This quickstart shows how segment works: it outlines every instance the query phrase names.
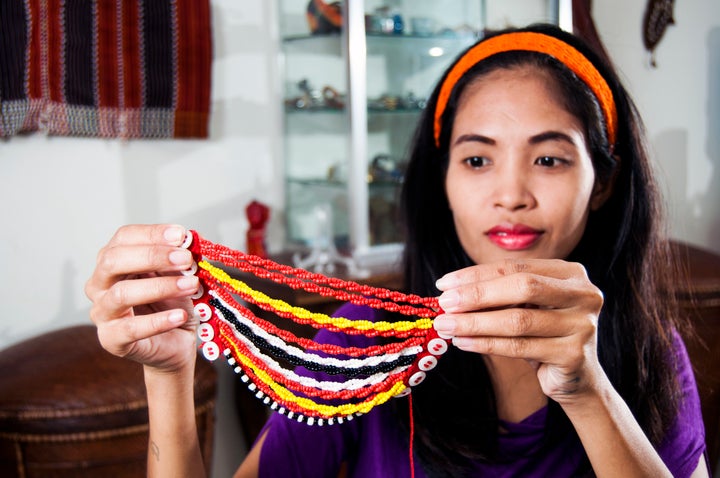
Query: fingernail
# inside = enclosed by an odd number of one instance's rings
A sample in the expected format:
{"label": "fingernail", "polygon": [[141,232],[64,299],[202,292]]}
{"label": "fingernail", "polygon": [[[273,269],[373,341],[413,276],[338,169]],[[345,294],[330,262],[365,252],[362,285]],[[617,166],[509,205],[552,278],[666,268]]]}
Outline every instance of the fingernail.
{"label": "fingernail", "polygon": [[436,281],[435,285],[439,290],[444,291],[449,289],[455,287],[458,283],[457,279],[452,275],[445,275]]}
{"label": "fingernail", "polygon": [[442,315],[436,317],[433,323],[434,329],[440,334],[452,335],[455,329],[456,324],[455,320],[449,317]]}
{"label": "fingernail", "polygon": [[443,292],[439,297],[438,300],[439,305],[446,311],[451,310],[459,304],[460,298],[458,292],[453,290]]}
{"label": "fingernail", "polygon": [[179,310],[175,310],[170,312],[168,316],[168,321],[173,324],[180,324],[184,322],[185,318],[183,312]]}
{"label": "fingernail", "polygon": [[178,278],[177,283],[178,288],[182,290],[197,290],[198,284],[198,280],[197,276],[183,276]]}
{"label": "fingernail", "polygon": [[169,259],[172,264],[189,266],[192,261],[192,257],[191,253],[187,250],[175,250],[169,254]]}
{"label": "fingernail", "polygon": [[172,244],[180,244],[184,239],[185,233],[182,227],[173,225],[165,229],[163,235],[166,241]]}
{"label": "fingernail", "polygon": [[470,348],[472,344],[472,339],[464,337],[454,337],[452,340],[452,344],[456,347],[464,350]]}

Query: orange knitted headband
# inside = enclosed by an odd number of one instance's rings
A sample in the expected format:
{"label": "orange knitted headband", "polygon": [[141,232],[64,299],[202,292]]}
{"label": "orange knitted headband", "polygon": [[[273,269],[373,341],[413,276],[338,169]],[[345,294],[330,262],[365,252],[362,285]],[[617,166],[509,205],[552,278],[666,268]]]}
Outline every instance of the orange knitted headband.
{"label": "orange knitted headband", "polygon": [[576,74],[593,92],[601,106],[606,124],[608,139],[611,146],[615,144],[617,115],[612,93],[606,81],[589,60],[581,53],[570,45],[554,37],[540,33],[532,32],[513,32],[492,37],[471,48],[452,68],[446,77],[442,85],[438,96],[434,119],[434,133],[435,143],[439,147],[440,143],[441,119],[451,93],[458,80],[473,66],[483,60],[495,54],[510,51],[530,51],[542,53],[549,55],[560,61]]}

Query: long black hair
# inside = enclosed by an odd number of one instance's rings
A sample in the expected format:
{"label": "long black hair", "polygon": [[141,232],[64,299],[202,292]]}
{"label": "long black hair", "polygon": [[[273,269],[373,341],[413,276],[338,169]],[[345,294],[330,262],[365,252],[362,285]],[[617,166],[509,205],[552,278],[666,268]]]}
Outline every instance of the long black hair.
{"label": "long black hair", "polygon": [[[618,119],[616,144],[609,145],[602,111],[587,85],[558,60],[542,53],[515,51],[496,54],[472,67],[455,85],[443,114],[439,147],[433,137],[434,113],[441,81],[434,91],[416,129],[401,197],[405,242],[403,262],[406,291],[427,296],[438,295],[434,282],[445,273],[472,265],[457,236],[443,185],[448,162],[448,146],[454,115],[466,84],[495,69],[531,66],[548,72],[563,92],[564,107],[582,121],[597,180],[604,183],[614,179],[613,195],[597,210],[590,213],[584,235],[568,259],[583,264],[592,282],[602,290],[605,300],[598,327],[598,355],[602,367],[654,445],[658,445],[676,413],[679,396],[673,360],[673,330],[679,326],[677,308],[666,286],[673,272],[663,233],[661,201],[650,166],[643,125],[635,106],[611,65],[576,37],[551,25],[534,25],[517,31],[535,31],[558,38],[585,55],[603,76],[613,93]],[[412,391],[416,436],[415,447],[427,472],[432,475],[462,476],[471,460],[493,461],[504,460],[497,449],[498,419],[494,393],[482,355],[451,348],[423,384]],[[551,446],[557,435],[575,432],[559,406],[551,400],[545,446]]]}

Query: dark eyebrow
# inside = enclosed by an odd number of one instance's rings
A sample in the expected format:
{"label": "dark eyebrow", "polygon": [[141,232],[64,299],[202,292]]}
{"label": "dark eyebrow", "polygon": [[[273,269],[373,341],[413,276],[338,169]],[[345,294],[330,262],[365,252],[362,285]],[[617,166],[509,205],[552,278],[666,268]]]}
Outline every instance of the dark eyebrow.
{"label": "dark eyebrow", "polygon": [[533,136],[529,139],[529,143],[533,145],[548,141],[563,141],[568,143],[571,145],[576,146],[575,141],[568,135],[564,133],[557,131],[547,131]]}
{"label": "dark eyebrow", "polygon": [[[557,131],[548,131],[533,136],[528,140],[529,144],[534,145],[549,141],[562,141],[574,146],[575,146],[575,141],[567,134]],[[496,141],[494,139],[478,134],[465,134],[458,137],[453,145],[457,145],[464,142],[477,142],[490,145],[496,145]]]}
{"label": "dark eyebrow", "polygon": [[476,134],[465,134],[458,137],[453,145],[457,145],[464,142],[478,142],[490,145],[495,145],[496,141],[488,137],[482,135]]}

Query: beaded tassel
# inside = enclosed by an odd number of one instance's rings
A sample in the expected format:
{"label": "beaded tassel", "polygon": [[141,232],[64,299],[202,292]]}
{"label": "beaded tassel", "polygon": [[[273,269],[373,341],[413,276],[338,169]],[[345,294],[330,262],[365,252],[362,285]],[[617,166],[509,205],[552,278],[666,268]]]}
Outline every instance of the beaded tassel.
{"label": "beaded tassel", "polygon": [[[440,309],[436,300],[342,280],[279,264],[269,260],[237,251],[204,239],[195,231],[189,231],[184,244],[194,255],[193,267],[184,273],[198,275],[201,289],[193,296],[194,312],[201,322],[197,329],[203,355],[209,360],[215,360],[222,354],[254,395],[275,411],[295,420],[311,425],[342,423],[364,413],[394,397],[406,395],[425,378],[425,373],[435,367],[437,360],[448,348],[448,340],[438,336],[431,326]],[[409,318],[397,322],[354,320],[317,313],[274,299],[236,279],[210,261],[298,289],[348,302],[402,314]],[[386,338],[383,343],[366,347],[343,347],[300,337],[257,316],[239,301],[250,303],[281,318],[336,333]],[[325,381],[295,373],[295,366],[328,376]]]}

